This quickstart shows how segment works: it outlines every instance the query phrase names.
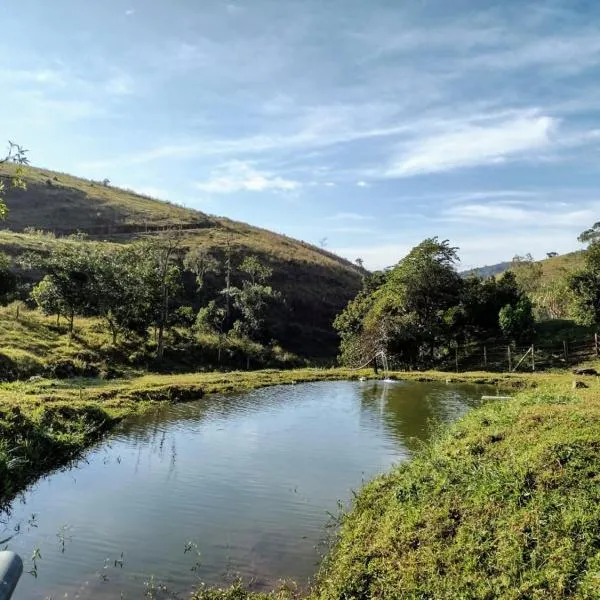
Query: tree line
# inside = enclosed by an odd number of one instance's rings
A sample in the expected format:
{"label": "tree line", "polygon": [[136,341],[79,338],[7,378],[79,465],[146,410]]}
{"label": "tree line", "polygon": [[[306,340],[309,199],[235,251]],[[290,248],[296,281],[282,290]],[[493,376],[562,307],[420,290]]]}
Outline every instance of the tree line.
{"label": "tree line", "polygon": [[[238,264],[234,264],[230,246],[222,260],[205,248],[195,247],[189,250],[182,249],[180,233],[173,231],[165,235],[149,237],[126,245],[88,242],[82,235],[56,240],[50,253],[30,252],[21,259],[22,266],[42,273],[43,277],[30,293],[30,299],[45,314],[65,319],[72,333],[76,316],[95,316],[102,320],[115,346],[123,338],[135,336],[147,339],[154,330],[156,345],[156,358],[161,359],[164,353],[166,332],[175,325],[220,336],[232,335],[254,342],[265,343],[273,339],[267,318],[268,312],[285,299],[269,284],[273,270],[253,255],[246,256]],[[185,275],[193,275],[192,303],[186,305]],[[210,275],[213,283],[208,289],[207,279]]]}
{"label": "tree line", "polygon": [[424,240],[392,268],[366,275],[360,292],[335,319],[334,326],[340,337],[340,359],[343,364],[357,366],[367,363],[380,351],[407,368],[422,368],[446,362],[459,345],[493,340],[509,343],[531,343],[535,334],[536,320],[569,318],[579,325],[600,326],[600,222],[580,236],[580,240],[590,244],[584,255],[583,267],[544,282],[542,266],[529,255],[513,259],[510,269],[497,277],[461,276],[457,270],[459,249],[435,237]]}

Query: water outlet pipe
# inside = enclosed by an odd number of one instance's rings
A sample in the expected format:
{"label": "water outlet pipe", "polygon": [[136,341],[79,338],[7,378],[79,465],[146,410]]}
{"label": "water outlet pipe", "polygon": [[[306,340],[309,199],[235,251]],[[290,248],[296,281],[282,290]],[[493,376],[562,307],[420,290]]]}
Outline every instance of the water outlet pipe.
{"label": "water outlet pipe", "polygon": [[10,600],[23,571],[23,563],[21,559],[17,554],[8,551],[0,552],[0,600]]}

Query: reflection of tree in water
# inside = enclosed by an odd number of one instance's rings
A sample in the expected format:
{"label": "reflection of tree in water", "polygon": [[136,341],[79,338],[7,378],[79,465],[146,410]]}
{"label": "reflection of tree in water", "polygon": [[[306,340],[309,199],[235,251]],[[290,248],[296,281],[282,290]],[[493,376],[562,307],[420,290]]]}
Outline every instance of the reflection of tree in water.
{"label": "reflection of tree in water", "polygon": [[459,385],[449,385],[438,383],[400,382],[385,384],[381,382],[366,382],[361,387],[361,410],[368,419],[385,427],[390,438],[406,447],[411,451],[417,450],[422,442],[429,439],[439,424],[453,422],[478,402],[483,392],[479,386]]}

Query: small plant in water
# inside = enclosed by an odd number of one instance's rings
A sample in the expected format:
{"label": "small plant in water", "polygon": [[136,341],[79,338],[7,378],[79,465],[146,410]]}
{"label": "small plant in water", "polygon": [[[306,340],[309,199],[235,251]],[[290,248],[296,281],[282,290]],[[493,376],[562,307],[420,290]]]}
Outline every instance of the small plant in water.
{"label": "small plant in water", "polygon": [[201,565],[201,561],[200,560],[201,554],[199,550],[198,546],[195,542],[188,541],[185,545],[184,550],[184,554],[190,553],[194,554],[197,560],[191,568],[190,570],[194,572],[198,570]]}
{"label": "small plant in water", "polygon": [[36,546],[33,551],[31,557],[32,565],[32,569],[28,572],[36,579],[38,575],[38,560],[42,559],[40,548]]}

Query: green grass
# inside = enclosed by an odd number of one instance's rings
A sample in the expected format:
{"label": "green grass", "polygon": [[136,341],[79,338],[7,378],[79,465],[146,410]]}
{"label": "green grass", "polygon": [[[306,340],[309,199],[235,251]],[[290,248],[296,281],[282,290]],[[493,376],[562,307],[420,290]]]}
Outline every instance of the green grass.
{"label": "green grass", "polygon": [[368,484],[357,497],[351,512],[343,516],[338,542],[322,568],[313,598],[332,600],[346,598],[599,598],[600,582],[600,405],[597,396],[528,392],[509,402],[495,402],[473,412],[429,446],[411,462]]}

